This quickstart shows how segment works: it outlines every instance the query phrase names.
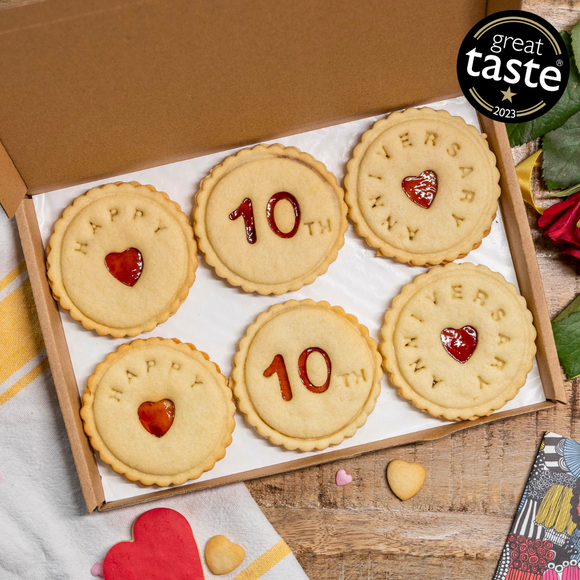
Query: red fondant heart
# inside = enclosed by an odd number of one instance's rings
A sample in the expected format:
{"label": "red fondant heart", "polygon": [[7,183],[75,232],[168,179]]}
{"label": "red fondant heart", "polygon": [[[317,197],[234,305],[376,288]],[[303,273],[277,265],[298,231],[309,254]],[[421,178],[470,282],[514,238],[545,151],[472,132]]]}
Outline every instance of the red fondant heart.
{"label": "red fondant heart", "polygon": [[105,580],[204,580],[204,575],[197,545],[187,519],[178,512],[167,508],[157,508],[146,512],[137,518],[133,526],[133,541],[118,543],[109,550],[103,562],[103,572]]}
{"label": "red fondant heart", "polygon": [[441,331],[441,341],[447,353],[457,361],[463,364],[471,357],[477,346],[478,340],[478,335],[476,329],[471,326],[465,326],[460,329],[446,328]]}
{"label": "red fondant heart", "polygon": [[174,403],[168,399],[164,399],[156,402],[152,402],[148,401],[141,404],[138,409],[138,415],[141,423],[146,430],[157,437],[161,437],[165,435],[174,422],[175,408]]}
{"label": "red fondant heart", "polygon": [[438,181],[436,173],[430,169],[422,172],[419,176],[409,176],[403,179],[402,183],[402,187],[406,195],[416,204],[425,209],[429,208],[433,201],[437,193],[438,187]]}
{"label": "red fondant heart", "polygon": [[141,276],[143,268],[143,259],[140,251],[135,248],[129,248],[123,252],[117,253],[109,253],[105,258],[105,264],[110,273],[119,281],[125,285],[131,287],[135,285]]}

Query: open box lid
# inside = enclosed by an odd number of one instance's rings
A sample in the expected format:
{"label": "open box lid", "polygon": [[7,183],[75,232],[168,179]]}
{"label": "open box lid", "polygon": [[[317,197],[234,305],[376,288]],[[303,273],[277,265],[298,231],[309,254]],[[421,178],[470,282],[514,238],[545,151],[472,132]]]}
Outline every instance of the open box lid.
{"label": "open box lid", "polygon": [[521,7],[519,0],[414,0],[411,4],[397,0],[358,0],[354,2],[330,0],[243,0],[171,0],[44,0],[12,4],[0,12],[0,203],[11,218],[24,196],[192,157],[459,94],[455,60],[461,42],[471,27],[488,13]]}
{"label": "open box lid", "polygon": [[[487,13],[520,7],[519,0],[429,0],[397,1],[285,0],[284,4],[255,0],[184,1],[133,0],[33,0],[21,0],[29,3],[0,11],[0,135],[0,200],[10,215],[19,207],[18,224],[31,284],[60,405],[88,510],[109,509],[209,486],[202,482],[107,503],[96,460],[81,423],[79,394],[57,303],[53,300],[46,275],[44,250],[33,202],[24,196],[255,142],[460,94],[455,71],[456,54],[464,35]],[[511,224],[510,248],[522,294],[526,296],[538,330],[538,361],[547,401],[522,410],[500,412],[471,423],[463,422],[421,433],[421,440],[436,438],[467,427],[533,410],[548,409],[566,398],[532,240],[504,125],[480,116],[480,123],[496,156],[501,175],[502,217]],[[315,457],[281,465],[280,470],[294,469],[321,462]],[[353,454],[343,447],[325,455],[325,461]],[[390,447],[418,440],[414,437],[387,440]],[[359,452],[386,447],[382,440]],[[242,474],[244,479],[268,474],[264,471]]]}

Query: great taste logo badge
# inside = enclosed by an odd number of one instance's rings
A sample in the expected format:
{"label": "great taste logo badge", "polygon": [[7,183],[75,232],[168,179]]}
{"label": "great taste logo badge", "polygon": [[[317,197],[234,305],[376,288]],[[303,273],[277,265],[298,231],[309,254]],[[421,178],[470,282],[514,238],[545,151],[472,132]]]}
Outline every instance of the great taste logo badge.
{"label": "great taste logo badge", "polygon": [[460,48],[457,63],[457,73],[461,88],[468,101],[482,114],[497,121],[510,122],[522,122],[534,119],[549,111],[558,101],[565,90],[569,74],[569,58],[566,45],[554,27],[543,18],[524,11],[504,11],[486,17],[470,30]]}

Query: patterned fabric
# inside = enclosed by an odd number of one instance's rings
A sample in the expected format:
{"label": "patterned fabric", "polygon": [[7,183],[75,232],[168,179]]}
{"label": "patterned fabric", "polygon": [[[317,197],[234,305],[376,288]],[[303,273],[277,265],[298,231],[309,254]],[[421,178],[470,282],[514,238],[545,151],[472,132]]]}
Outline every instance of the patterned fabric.
{"label": "patterned fabric", "polygon": [[537,502],[528,498],[520,509],[517,515],[512,529],[514,533],[527,537],[536,539],[540,539],[544,530],[542,526],[536,524],[535,520],[538,509],[538,502]]}
{"label": "patterned fabric", "polygon": [[534,464],[517,511],[511,531],[494,576],[494,580],[580,580],[580,488],[580,443],[553,433],[546,433]]}
{"label": "patterned fabric", "polygon": [[508,543],[510,550],[510,560],[509,569],[507,577],[508,580],[541,578],[542,574],[546,570],[548,562],[552,560],[555,554],[551,549],[553,544],[548,541],[536,540],[518,535],[511,534],[508,538]]}
{"label": "patterned fabric", "polygon": [[0,407],[5,404],[31,382],[48,369],[48,363],[33,299],[31,287],[23,256],[18,239],[14,220],[9,221],[4,217],[3,227],[0,231],[0,347],[1,351],[0,362]]}
{"label": "patterned fabric", "polygon": [[545,465],[553,472],[558,472],[569,473],[570,471],[563,459],[563,451],[565,443],[567,439],[559,437],[546,436],[544,439],[544,455]]}

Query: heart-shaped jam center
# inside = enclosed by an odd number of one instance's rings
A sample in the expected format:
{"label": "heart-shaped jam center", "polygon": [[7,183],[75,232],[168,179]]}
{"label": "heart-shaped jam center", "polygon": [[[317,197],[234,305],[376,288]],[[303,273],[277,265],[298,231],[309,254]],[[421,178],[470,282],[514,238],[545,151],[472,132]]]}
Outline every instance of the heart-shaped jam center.
{"label": "heart-shaped jam center", "polygon": [[152,402],[148,401],[141,404],[138,409],[138,415],[141,423],[148,432],[157,437],[161,437],[165,435],[172,425],[174,420],[175,412],[175,407],[173,402],[167,398],[156,402]]}
{"label": "heart-shaped jam center", "polygon": [[463,364],[471,357],[477,346],[478,342],[478,335],[476,329],[471,326],[465,326],[459,329],[455,329],[450,327],[446,328],[441,331],[441,341],[447,353],[458,362]]}
{"label": "heart-shaped jam center", "polygon": [[402,181],[402,188],[406,195],[416,204],[421,207],[426,209],[430,207],[437,193],[438,187],[438,181],[436,173],[430,169],[422,172],[419,176],[411,176],[405,177]]}
{"label": "heart-shaped jam center", "polygon": [[143,259],[140,251],[135,248],[129,248],[124,251],[119,253],[109,253],[105,258],[105,264],[109,272],[119,281],[125,285],[131,287],[135,285],[141,276],[143,268]]}

